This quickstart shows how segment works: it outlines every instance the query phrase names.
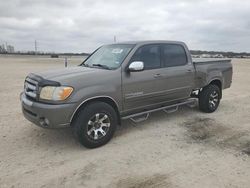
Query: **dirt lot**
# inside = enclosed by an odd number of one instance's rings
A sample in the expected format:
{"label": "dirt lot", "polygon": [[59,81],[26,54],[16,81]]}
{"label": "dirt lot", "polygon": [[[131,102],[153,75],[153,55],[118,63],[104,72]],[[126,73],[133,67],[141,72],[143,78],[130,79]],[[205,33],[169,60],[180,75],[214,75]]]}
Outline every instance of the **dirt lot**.
{"label": "dirt lot", "polygon": [[[45,130],[30,123],[22,116],[19,98],[19,94],[22,90],[24,78],[29,72],[55,68],[63,67],[63,59],[20,57],[0,57],[0,78],[2,85],[0,89],[0,128],[0,187],[102,187],[115,188],[134,187],[138,188],[151,187],[240,187],[250,187],[250,64],[250,60],[233,60],[234,71],[232,88],[224,91],[224,96],[219,108],[215,113],[207,114],[199,112],[197,108],[182,107],[178,112],[167,115],[162,112],[151,114],[149,120],[135,125],[129,121],[124,121],[112,140],[106,146],[96,149],[86,149],[77,143],[74,139],[70,129],[58,130]],[[72,65],[81,62],[82,58],[71,58],[68,62]]]}

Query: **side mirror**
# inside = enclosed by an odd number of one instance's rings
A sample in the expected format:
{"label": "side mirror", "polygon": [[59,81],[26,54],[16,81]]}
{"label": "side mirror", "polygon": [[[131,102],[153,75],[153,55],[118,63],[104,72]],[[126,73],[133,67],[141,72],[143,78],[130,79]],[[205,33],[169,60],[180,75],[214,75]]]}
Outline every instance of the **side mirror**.
{"label": "side mirror", "polygon": [[143,71],[144,69],[144,63],[141,61],[135,61],[131,63],[130,64],[128,68],[128,71],[133,72]]}

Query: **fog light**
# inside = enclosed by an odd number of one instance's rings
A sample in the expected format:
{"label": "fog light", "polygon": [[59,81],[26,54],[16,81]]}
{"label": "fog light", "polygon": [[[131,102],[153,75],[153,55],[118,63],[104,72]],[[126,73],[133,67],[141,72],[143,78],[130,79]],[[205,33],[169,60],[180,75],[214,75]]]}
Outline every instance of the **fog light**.
{"label": "fog light", "polygon": [[47,127],[48,125],[49,127],[49,120],[47,118],[41,117],[39,122],[41,126]]}

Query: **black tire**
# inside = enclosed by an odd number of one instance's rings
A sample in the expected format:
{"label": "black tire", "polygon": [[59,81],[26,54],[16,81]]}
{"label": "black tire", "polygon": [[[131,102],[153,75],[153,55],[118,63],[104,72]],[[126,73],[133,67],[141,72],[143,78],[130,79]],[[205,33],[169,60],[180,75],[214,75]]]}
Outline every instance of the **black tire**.
{"label": "black tire", "polygon": [[[116,129],[117,123],[117,114],[113,108],[109,104],[102,102],[93,102],[89,104],[88,104],[78,112],[72,124],[74,134],[78,141],[84,146],[88,148],[95,148],[103,145],[110,141]],[[106,115],[106,119],[101,122],[106,121],[108,122],[103,123],[107,125],[110,124],[105,130],[105,126],[101,127],[101,125],[96,125],[102,123],[98,123],[100,119],[101,120],[100,116],[103,115],[102,119]],[[103,131],[107,131],[104,136]],[[98,122],[97,119],[97,114],[99,114],[98,117]],[[98,131],[100,128],[100,126],[102,131]],[[98,138],[97,140],[96,138],[96,134]]]}
{"label": "black tire", "polygon": [[[200,93],[199,96],[199,109],[204,112],[209,113],[214,112],[218,107],[220,102],[221,96],[221,92],[220,88],[216,85],[209,85],[205,87],[204,87]],[[217,97],[212,97],[215,96]]]}

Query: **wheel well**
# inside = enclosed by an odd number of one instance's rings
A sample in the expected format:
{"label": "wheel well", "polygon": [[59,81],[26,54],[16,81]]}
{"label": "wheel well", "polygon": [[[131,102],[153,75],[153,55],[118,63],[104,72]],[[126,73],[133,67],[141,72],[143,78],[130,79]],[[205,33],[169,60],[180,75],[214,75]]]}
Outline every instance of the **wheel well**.
{"label": "wheel well", "polygon": [[210,82],[209,85],[215,85],[219,87],[220,91],[220,98],[222,98],[222,84],[220,80],[214,80]]}
{"label": "wheel well", "polygon": [[113,107],[117,114],[118,122],[119,126],[121,124],[121,120],[120,115],[118,108],[118,107],[115,101],[108,97],[97,97],[99,98],[94,98],[86,101],[81,104],[74,113],[72,118],[71,122],[73,122],[75,118],[81,109],[84,108],[87,104],[98,101],[100,102],[104,102],[108,104]]}
{"label": "wheel well", "polygon": [[222,85],[220,80],[214,80],[210,82],[210,84],[218,86],[220,89],[221,91],[222,89]]}

